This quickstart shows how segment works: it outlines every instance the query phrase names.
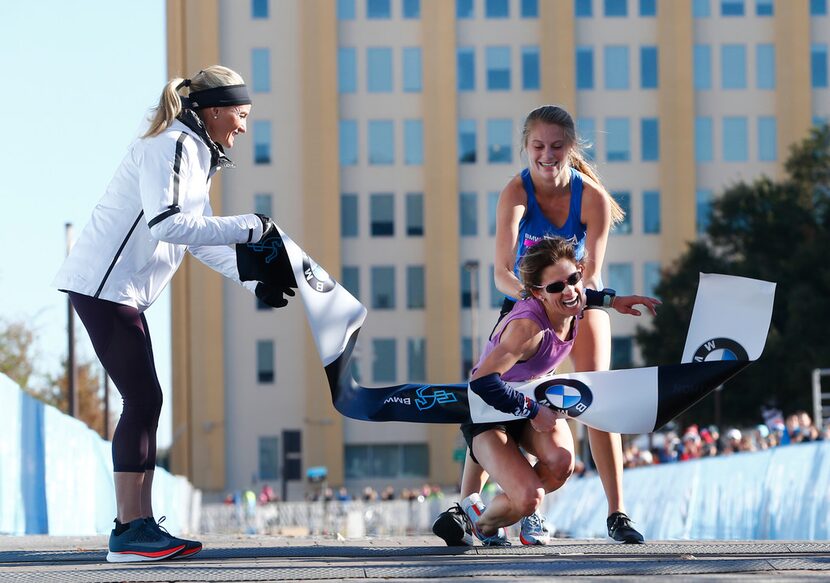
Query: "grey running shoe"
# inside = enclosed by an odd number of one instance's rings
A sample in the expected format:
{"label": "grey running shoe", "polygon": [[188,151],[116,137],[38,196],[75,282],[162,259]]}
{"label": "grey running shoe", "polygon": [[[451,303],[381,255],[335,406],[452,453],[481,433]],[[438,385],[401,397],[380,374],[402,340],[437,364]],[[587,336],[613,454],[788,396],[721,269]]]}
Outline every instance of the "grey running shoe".
{"label": "grey running shoe", "polygon": [[170,558],[178,559],[185,558],[194,555],[203,549],[201,542],[176,537],[170,534],[162,524],[166,520],[166,516],[162,516],[157,521],[152,517],[148,517],[148,524],[158,532],[167,537],[176,543],[185,545],[184,549],[179,553]]}
{"label": "grey running shoe", "polygon": [[546,524],[546,519],[537,511],[521,520],[520,542],[524,545],[545,545],[549,543],[551,534],[550,530]]}
{"label": "grey running shoe", "polygon": [[437,518],[432,526],[432,530],[435,535],[444,540],[447,546],[473,546],[474,540],[469,523],[460,505],[456,504],[446,511],[442,512]]}
{"label": "grey running shoe", "polygon": [[107,562],[127,562],[156,561],[171,558],[186,548],[184,543],[175,541],[155,528],[155,524],[151,525],[151,520],[144,518],[139,518],[129,522],[128,528],[119,534],[113,528],[109,540],[109,551],[107,555]]}
{"label": "grey running shoe", "polygon": [[624,544],[644,544],[644,537],[638,531],[631,526],[631,520],[625,513],[619,512],[613,512],[607,519],[608,535],[610,542]]}
{"label": "grey running shoe", "polygon": [[478,526],[479,517],[483,514],[486,508],[478,494],[473,494],[463,500],[461,505],[468,520],[473,534],[481,541],[484,546],[512,546],[507,537],[504,528],[499,527],[496,533],[492,535],[486,535],[482,533]]}

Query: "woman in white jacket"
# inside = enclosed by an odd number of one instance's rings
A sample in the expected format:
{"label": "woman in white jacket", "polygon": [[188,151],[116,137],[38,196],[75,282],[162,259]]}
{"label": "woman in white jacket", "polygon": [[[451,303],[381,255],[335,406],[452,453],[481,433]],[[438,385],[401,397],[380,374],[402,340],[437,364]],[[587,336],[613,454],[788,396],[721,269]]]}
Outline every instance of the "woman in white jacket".
{"label": "woman in white jacket", "polygon": [[[240,282],[233,244],[257,242],[276,229],[269,218],[261,215],[212,216],[209,200],[210,178],[220,168],[233,166],[223,149],[232,147],[237,134],[244,133],[252,102],[241,77],[232,70],[214,64],[188,79],[172,79],[164,88],[148,132],[132,144],[75,245],[56,276],[54,286],[66,292],[90,336],[95,352],[123,398],[123,411],[113,436],[113,462],[117,515],[109,543],[108,562],[144,561],[189,556],[201,550],[201,543],[175,538],[157,524],[150,504],[156,456],[156,433],[163,397],[155,369],[149,332],[143,312],[156,300],[174,274],[187,251],[218,272],[238,282],[276,308],[286,304],[283,294],[293,295],[291,288],[275,289],[253,282]],[[190,89],[187,96],[179,95],[182,89]]]}

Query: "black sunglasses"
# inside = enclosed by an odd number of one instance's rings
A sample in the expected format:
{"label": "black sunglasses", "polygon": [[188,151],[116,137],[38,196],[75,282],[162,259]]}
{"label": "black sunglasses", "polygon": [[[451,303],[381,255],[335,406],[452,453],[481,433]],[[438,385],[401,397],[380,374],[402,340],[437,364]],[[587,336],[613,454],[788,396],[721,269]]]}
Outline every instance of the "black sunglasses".
{"label": "black sunglasses", "polygon": [[566,280],[553,282],[543,286],[544,285],[534,286],[535,288],[543,289],[549,293],[562,293],[567,285],[574,286],[582,279],[582,271],[576,271],[569,276]]}

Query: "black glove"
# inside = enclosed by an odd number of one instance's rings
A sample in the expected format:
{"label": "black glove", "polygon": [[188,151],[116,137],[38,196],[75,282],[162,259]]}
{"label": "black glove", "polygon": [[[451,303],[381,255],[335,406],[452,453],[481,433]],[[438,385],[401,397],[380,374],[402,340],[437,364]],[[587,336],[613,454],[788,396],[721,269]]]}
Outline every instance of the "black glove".
{"label": "black glove", "polygon": [[268,237],[272,236],[278,232],[276,224],[271,218],[263,214],[255,213],[257,217],[259,217],[262,222],[263,228],[261,237],[258,242],[264,242]]}
{"label": "black glove", "polygon": [[270,286],[259,281],[255,289],[255,295],[264,303],[274,308],[280,308],[288,305],[288,300],[283,295],[293,297],[296,293],[289,287],[278,287]]}

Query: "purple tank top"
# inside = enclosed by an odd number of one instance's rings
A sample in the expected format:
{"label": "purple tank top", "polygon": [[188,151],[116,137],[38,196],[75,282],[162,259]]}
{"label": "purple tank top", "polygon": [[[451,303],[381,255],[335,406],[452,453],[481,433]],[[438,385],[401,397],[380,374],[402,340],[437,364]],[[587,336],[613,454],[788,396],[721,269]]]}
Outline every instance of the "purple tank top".
{"label": "purple tank top", "polygon": [[552,372],[568,355],[572,349],[577,330],[579,318],[575,318],[569,340],[561,340],[551,328],[551,325],[541,301],[535,298],[531,298],[524,300],[518,301],[513,308],[505,317],[503,325],[499,325],[500,329],[489,341],[485,347],[481,357],[473,372],[477,369],[488,354],[499,344],[501,335],[509,322],[518,319],[528,319],[536,323],[544,332],[544,337],[536,353],[530,359],[517,363],[500,378],[505,381],[519,381],[530,380]]}

